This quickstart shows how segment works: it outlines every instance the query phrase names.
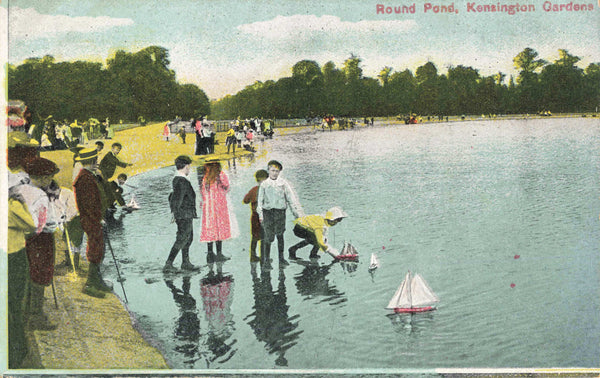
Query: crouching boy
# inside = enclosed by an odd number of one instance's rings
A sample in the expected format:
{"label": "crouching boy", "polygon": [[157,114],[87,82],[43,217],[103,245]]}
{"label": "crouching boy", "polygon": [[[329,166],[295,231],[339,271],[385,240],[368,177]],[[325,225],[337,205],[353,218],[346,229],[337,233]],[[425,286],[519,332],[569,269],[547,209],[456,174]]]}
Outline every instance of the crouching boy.
{"label": "crouching boy", "polygon": [[329,227],[334,226],[343,220],[348,215],[339,207],[333,207],[327,211],[325,215],[309,215],[298,218],[294,221],[295,225],[293,231],[295,235],[303,240],[289,248],[289,259],[297,259],[296,254],[297,250],[311,244],[313,246],[309,258],[319,258],[317,253],[320,248],[335,258],[339,253],[336,249],[330,246],[327,242],[327,235]]}

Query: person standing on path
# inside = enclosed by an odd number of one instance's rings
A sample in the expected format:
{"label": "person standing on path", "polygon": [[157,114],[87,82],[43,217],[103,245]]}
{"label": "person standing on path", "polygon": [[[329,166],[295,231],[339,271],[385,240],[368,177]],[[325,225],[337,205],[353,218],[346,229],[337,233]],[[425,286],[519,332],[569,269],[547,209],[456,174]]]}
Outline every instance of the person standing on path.
{"label": "person standing on path", "polygon": [[[257,262],[261,260],[256,254],[256,249],[259,241],[261,241],[262,236],[262,232],[258,214],[256,211],[258,200],[258,192],[260,184],[268,177],[268,172],[262,169],[255,172],[255,177],[257,184],[244,196],[243,203],[251,205],[251,235],[250,258],[250,262]],[[261,249],[262,251],[262,244]]]}
{"label": "person standing on path", "polygon": [[15,193],[9,193],[8,208],[7,250],[8,254],[7,284],[8,334],[8,368],[13,369],[19,369],[28,352],[27,338],[25,332],[25,316],[23,310],[23,305],[28,279],[28,264],[26,250],[26,238],[35,233],[36,227],[33,219],[23,198]]}
{"label": "person standing on path", "polygon": [[236,142],[235,132],[235,126],[233,125],[232,124],[226,134],[226,140],[227,154],[231,153],[230,152],[230,149],[233,148],[233,153],[235,156],[235,152],[237,141]]}
{"label": "person standing on path", "polygon": [[172,264],[181,249],[182,259],[181,269],[189,271],[197,271],[201,269],[191,263],[189,257],[189,249],[193,240],[193,219],[197,218],[196,203],[196,194],[189,180],[189,176],[191,167],[192,159],[188,156],[182,155],[175,158],[175,165],[177,172],[172,182],[173,190],[170,195],[169,202],[172,215],[177,227],[176,239],[171,249],[166,262],[163,268],[163,272],[168,273],[172,273],[178,271]]}
{"label": "person standing on path", "polygon": [[182,142],[182,144],[186,144],[186,131],[184,126],[182,126],[179,130],[177,134],[180,138]]}
{"label": "person standing on path", "polygon": [[295,218],[299,218],[304,216],[304,212],[299,202],[295,192],[287,181],[280,176],[280,172],[283,168],[281,163],[275,160],[271,160],[268,164],[268,169],[269,177],[260,184],[258,195],[257,212],[264,231],[262,245],[263,243],[261,261],[263,268],[267,269],[271,269],[270,252],[271,244],[277,236],[279,260],[280,265],[286,265],[290,264],[284,259],[284,237],[286,218],[286,208],[290,208]]}
{"label": "person standing on path", "polygon": [[[207,263],[227,261],[231,258],[222,255],[222,241],[229,239],[237,234],[237,225],[233,214],[230,210],[227,198],[227,194],[230,188],[229,180],[222,168],[218,158],[209,158],[205,160],[204,171],[204,175],[202,179],[200,190],[202,195],[202,222],[200,242],[208,242]],[[213,251],[213,243],[216,243],[216,257]]]}
{"label": "person standing on path", "polygon": [[55,207],[51,202],[48,192],[54,176],[59,172],[58,166],[50,160],[42,158],[36,158],[26,163],[25,169],[31,181],[31,185],[23,186],[20,193],[27,202],[32,204],[31,209],[39,208],[36,204],[40,204],[45,210],[45,214],[38,218],[44,222],[41,231],[27,239],[26,248],[29,264],[30,283],[29,298],[29,320],[35,329],[52,330],[56,328],[55,324],[51,323],[43,310],[44,292],[46,287],[52,284],[54,273],[55,253],[54,234],[59,221],[56,216]]}
{"label": "person standing on path", "polygon": [[87,249],[86,254],[89,265],[87,279],[83,292],[88,295],[95,297],[102,298],[105,296],[105,292],[109,292],[113,290],[102,279],[100,272],[100,264],[104,257],[104,238],[102,228],[105,222],[104,219],[101,190],[100,184],[93,173],[96,169],[97,161],[97,151],[93,148],[81,150],[79,154],[75,159],[81,163],[83,167],[79,173],[73,185],[75,197],[82,227],[87,236]]}
{"label": "person standing on path", "polygon": [[117,166],[123,167],[123,168],[134,165],[133,164],[124,162],[117,158],[117,156],[120,152],[123,146],[117,142],[112,144],[111,149],[103,158],[100,163],[99,168],[105,181],[110,180],[114,174]]}

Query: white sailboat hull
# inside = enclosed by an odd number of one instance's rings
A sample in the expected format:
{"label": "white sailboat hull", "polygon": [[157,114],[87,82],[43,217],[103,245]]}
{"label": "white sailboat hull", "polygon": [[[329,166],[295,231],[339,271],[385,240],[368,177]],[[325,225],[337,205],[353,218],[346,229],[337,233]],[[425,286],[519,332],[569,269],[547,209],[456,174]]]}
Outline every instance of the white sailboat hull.
{"label": "white sailboat hull", "polygon": [[397,313],[410,313],[431,311],[435,309],[432,305],[440,300],[438,298],[424,279],[418,274],[413,275],[409,270],[404,279],[386,308],[394,310]]}

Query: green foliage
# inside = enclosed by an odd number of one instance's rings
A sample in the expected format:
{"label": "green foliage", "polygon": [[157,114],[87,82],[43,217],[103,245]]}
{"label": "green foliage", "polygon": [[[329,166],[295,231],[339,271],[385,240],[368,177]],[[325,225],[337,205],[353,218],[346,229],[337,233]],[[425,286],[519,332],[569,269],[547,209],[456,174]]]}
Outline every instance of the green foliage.
{"label": "green foliage", "polygon": [[505,84],[506,75],[502,72],[483,78],[475,68],[461,65],[448,68],[447,74],[440,74],[434,63],[428,62],[417,68],[414,75],[410,70],[397,71],[388,66],[382,68],[377,78],[364,77],[360,57],[350,55],[339,69],[331,60],[322,66],[311,60],[301,60],[292,67],[291,76],[264,82],[257,81],[233,95],[229,95],[211,104],[205,93],[194,84],[177,84],[175,72],[169,68],[169,55],[166,48],[151,46],[134,53],[119,50],[106,63],[106,68],[99,63],[81,61],[56,63],[52,56],[28,59],[20,65],[8,67],[8,97],[23,100],[34,111],[34,119],[53,115],[55,119],[86,119],[92,117],[135,121],[141,116],[147,121],[171,119],[177,116],[187,119],[209,114],[216,119],[251,118],[296,118],[322,116],[329,114],[340,116],[395,116],[401,114],[439,115],[529,113],[547,110],[554,112],[595,111],[600,104],[600,63],[592,63],[584,71],[575,65],[581,60],[564,49],[559,50],[559,57],[553,64],[539,58],[536,51],[527,47],[514,58],[513,62],[520,71],[516,80],[511,76]]}
{"label": "green foliage", "polygon": [[175,72],[168,68],[170,64],[168,50],[158,46],[151,46],[134,53],[130,53],[120,50],[111,58],[107,60],[106,68],[100,63],[81,61],[56,63],[51,56],[27,59],[22,65],[9,67],[8,78],[8,89],[9,97],[23,100],[33,111],[35,116],[42,118],[52,114],[56,119],[86,119],[90,117],[117,119],[122,119],[128,122],[135,122],[141,117],[147,121],[170,119],[179,116],[185,119],[210,113],[210,105],[206,94],[197,86],[190,84],[181,85],[176,82]]}

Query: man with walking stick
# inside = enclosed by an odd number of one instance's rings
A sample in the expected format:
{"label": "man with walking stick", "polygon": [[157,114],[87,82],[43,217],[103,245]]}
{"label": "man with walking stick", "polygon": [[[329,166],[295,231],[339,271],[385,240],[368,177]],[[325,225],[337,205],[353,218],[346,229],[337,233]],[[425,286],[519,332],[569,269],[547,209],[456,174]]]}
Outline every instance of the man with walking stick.
{"label": "man with walking stick", "polygon": [[75,180],[73,185],[75,197],[80,216],[81,225],[86,234],[88,239],[86,255],[89,262],[87,280],[83,289],[83,293],[98,298],[104,298],[106,292],[111,292],[112,288],[103,281],[100,271],[100,264],[104,257],[104,240],[102,227],[104,223],[103,216],[102,205],[101,188],[93,173],[97,165],[98,156],[96,148],[88,148],[80,151],[79,155],[74,159],[81,163],[83,167]]}

